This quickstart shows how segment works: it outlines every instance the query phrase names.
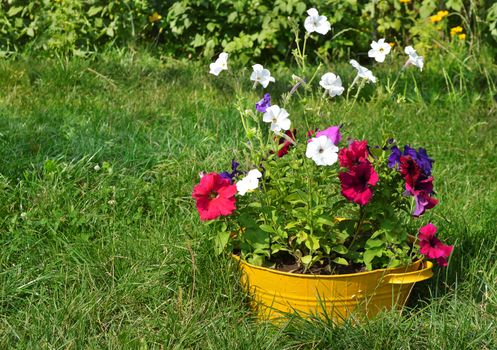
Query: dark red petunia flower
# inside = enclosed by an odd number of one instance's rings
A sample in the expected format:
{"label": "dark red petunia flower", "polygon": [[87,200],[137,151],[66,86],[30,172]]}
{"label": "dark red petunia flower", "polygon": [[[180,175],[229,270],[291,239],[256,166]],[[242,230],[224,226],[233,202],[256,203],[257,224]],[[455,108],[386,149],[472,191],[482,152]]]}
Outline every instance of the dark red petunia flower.
{"label": "dark red petunia flower", "polygon": [[428,259],[435,259],[439,265],[443,266],[447,266],[447,260],[451,254],[453,250],[453,246],[445,245],[437,238],[435,236],[437,229],[432,223],[430,223],[420,228],[418,235],[420,250],[421,254],[425,255]]}
{"label": "dark red petunia flower", "polygon": [[418,165],[414,159],[410,156],[400,156],[400,171],[406,182],[406,186],[413,188],[415,187],[417,183],[421,176],[421,171]]}
{"label": "dark red petunia flower", "polygon": [[236,186],[231,184],[229,179],[224,178],[220,175],[216,173],[209,173],[201,178],[200,183],[194,187],[192,196],[196,201],[196,206],[202,221],[212,220],[222,216],[230,215],[236,208],[235,201],[235,195],[237,191]]}
{"label": "dark red petunia flower", "polygon": [[342,190],[342,195],[348,199],[356,203],[364,206],[371,200],[373,193],[371,186],[375,186],[379,180],[378,175],[369,161],[365,160],[351,167],[348,172],[343,172],[339,174]]}
{"label": "dark red petunia flower", "polygon": [[356,140],[350,144],[347,148],[342,148],[339,152],[338,156],[339,158],[339,162],[341,167],[347,167],[349,168],[360,163],[362,161],[367,160],[368,155],[367,140],[361,141]]}
{"label": "dark red petunia flower", "polygon": [[[282,143],[283,145],[278,151],[278,157],[282,157],[282,156],[287,154],[290,147],[293,146],[293,143],[283,137],[281,137],[279,141],[280,146]],[[291,130],[293,131],[288,130],[284,133],[292,140],[295,141],[296,131],[296,129]]]}
{"label": "dark red petunia flower", "polygon": [[[317,127],[315,130],[309,130],[307,131],[307,135],[308,139],[310,139],[314,137],[318,131]],[[309,143],[309,140],[308,141]]]}
{"label": "dark red petunia flower", "polygon": [[433,191],[433,177],[426,178],[416,161],[410,156],[400,156],[400,171],[406,182],[406,189],[409,194],[415,197],[416,201],[416,207],[413,213],[413,215],[417,217],[423,214],[426,209],[430,209],[438,204],[438,200],[432,197]]}

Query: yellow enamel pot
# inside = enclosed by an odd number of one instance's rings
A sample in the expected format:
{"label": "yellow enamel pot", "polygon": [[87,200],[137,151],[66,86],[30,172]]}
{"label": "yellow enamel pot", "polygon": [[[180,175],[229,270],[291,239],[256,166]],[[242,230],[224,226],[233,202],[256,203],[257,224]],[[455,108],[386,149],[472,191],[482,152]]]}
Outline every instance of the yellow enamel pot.
{"label": "yellow enamel pot", "polygon": [[400,308],[404,305],[415,283],[432,277],[432,263],[428,261],[418,260],[405,267],[374,270],[373,271],[338,275],[318,275],[289,273],[250,264],[233,255],[234,260],[238,261],[242,274],[241,278],[243,284],[252,298],[252,306],[257,312],[261,319],[275,320],[284,316],[289,313],[296,312],[304,316],[317,315],[325,315],[338,323],[352,317],[356,319],[371,318],[384,309]]}

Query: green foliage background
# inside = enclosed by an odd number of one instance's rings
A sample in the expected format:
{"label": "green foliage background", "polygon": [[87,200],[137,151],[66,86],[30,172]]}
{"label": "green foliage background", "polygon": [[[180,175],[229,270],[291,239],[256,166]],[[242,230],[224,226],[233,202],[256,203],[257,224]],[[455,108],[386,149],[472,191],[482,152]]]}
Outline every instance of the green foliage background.
{"label": "green foliage background", "polygon": [[[431,45],[427,39],[430,35],[428,16],[440,9],[446,9],[453,13],[447,20],[454,25],[463,25],[468,33],[495,44],[497,36],[497,5],[491,0],[421,0],[412,0],[406,4],[396,0],[319,0],[315,1],[293,0],[220,0],[216,1],[194,0],[167,1],[149,0],[33,0],[2,0],[0,8],[0,55],[5,57],[19,52],[38,52],[44,54],[69,54],[84,56],[112,46],[124,47],[151,46],[161,54],[195,58],[199,56],[209,57],[223,50],[236,54],[243,63],[255,56],[269,60],[283,59],[290,55],[294,40],[291,18],[301,30],[306,10],[313,6],[329,18],[332,25],[332,35],[315,38],[309,44],[320,57],[335,58],[348,56],[351,47],[357,52],[366,50],[372,37],[385,36],[391,41],[403,42],[424,41],[426,45]],[[154,13],[160,16],[153,20]]]}

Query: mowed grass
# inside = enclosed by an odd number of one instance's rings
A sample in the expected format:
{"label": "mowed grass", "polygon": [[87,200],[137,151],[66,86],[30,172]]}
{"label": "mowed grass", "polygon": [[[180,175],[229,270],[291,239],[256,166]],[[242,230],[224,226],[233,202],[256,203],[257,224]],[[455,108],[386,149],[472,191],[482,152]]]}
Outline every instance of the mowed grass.
{"label": "mowed grass", "polygon": [[[402,74],[395,87],[389,90],[385,83],[396,76],[386,68],[379,72],[380,84],[367,87],[354,105],[341,98],[322,104],[319,99],[321,91],[307,98],[308,109],[303,110],[297,99],[288,107],[293,124],[304,134],[306,118],[316,128],[344,122],[345,136],[368,139],[374,145],[393,135],[402,144],[425,148],[436,161],[434,169],[435,185],[440,204],[419,220],[419,227],[431,220],[439,227],[439,236],[456,247],[448,269],[436,269],[434,279],[417,285],[408,306],[401,312],[387,312],[364,324],[336,326],[327,321],[295,318],[280,327],[257,321],[247,305],[247,298],[239,284],[237,268],[227,256],[215,256],[212,251],[211,228],[200,223],[190,194],[200,171],[225,171],[245,142],[235,105],[250,109],[262,95],[261,90],[252,91],[247,69],[239,79],[223,72],[219,78],[207,74],[206,65],[156,60],[145,54],[103,56],[94,61],[62,60],[37,61],[25,60],[0,62],[0,348],[51,349],[110,348],[215,349],[497,349],[497,204],[496,167],[497,105],[493,97],[496,66],[489,62],[432,61],[422,73],[411,69]],[[269,89],[277,104],[279,92],[288,90],[290,73],[283,69],[274,72],[278,83]],[[331,67],[347,82],[352,81],[354,73],[346,63]]]}

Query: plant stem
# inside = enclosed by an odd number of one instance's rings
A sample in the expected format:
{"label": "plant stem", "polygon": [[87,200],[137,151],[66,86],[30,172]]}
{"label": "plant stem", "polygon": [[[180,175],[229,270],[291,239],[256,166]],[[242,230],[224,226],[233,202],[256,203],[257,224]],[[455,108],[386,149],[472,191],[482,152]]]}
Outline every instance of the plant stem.
{"label": "plant stem", "polygon": [[306,43],[309,36],[309,32],[308,34],[307,31],[304,37],[304,39],[303,48],[301,53],[302,67],[302,73],[304,76],[305,70],[305,59]]}
{"label": "plant stem", "polygon": [[360,218],[358,222],[357,223],[356,229],[352,240],[350,244],[349,245],[348,249],[350,249],[355,242],[355,241],[357,237],[360,232],[360,229],[362,225],[364,219],[365,213],[364,206],[360,206],[359,208],[360,212]]}
{"label": "plant stem", "polygon": [[306,83],[307,86],[311,86],[310,85],[315,78],[318,72],[322,66],[322,63],[319,63],[319,64],[313,75],[309,81],[307,82]]}
{"label": "plant stem", "polygon": [[359,80],[358,74],[354,79],[353,81],[347,90],[346,100],[348,101],[349,99],[349,95],[352,88],[357,82],[358,78]]}

